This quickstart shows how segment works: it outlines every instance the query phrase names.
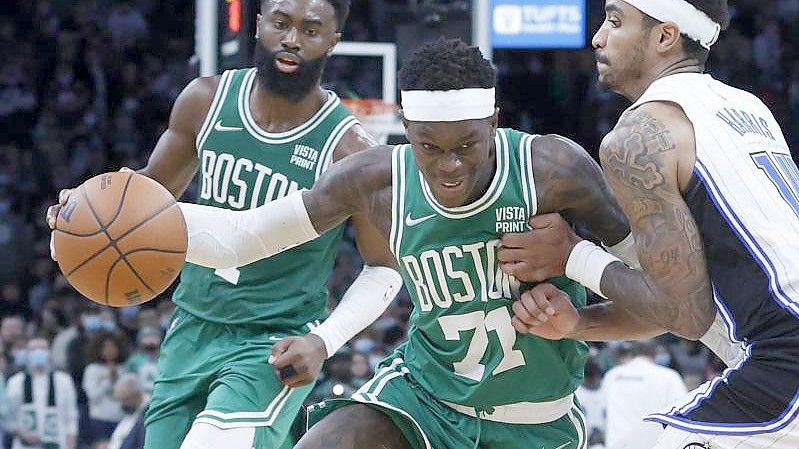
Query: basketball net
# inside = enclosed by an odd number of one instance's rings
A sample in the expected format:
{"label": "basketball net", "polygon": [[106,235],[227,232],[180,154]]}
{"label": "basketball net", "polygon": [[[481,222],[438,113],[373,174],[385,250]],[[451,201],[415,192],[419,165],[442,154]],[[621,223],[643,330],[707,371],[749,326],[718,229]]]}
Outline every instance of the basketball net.
{"label": "basketball net", "polygon": [[342,99],[342,102],[360,121],[365,130],[380,144],[385,144],[389,135],[402,131],[401,122],[397,113],[398,109],[397,105],[391,103],[387,103],[379,99]]}

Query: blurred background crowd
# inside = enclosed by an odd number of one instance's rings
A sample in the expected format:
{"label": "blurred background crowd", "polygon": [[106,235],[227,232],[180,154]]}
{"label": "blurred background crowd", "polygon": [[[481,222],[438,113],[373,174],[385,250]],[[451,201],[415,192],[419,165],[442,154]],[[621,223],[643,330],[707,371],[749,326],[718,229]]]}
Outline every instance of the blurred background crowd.
{"label": "blurred background crowd", "polygon": [[[59,191],[103,171],[142,166],[166,124],[172,101],[195,73],[188,62],[193,52],[194,0],[39,0],[31,2],[1,2],[0,24],[0,150],[0,394],[2,429],[14,431],[13,413],[21,399],[5,392],[17,372],[39,369],[62,371],[65,391],[72,387],[75,407],[59,415],[76,431],[78,447],[117,448],[122,444],[119,435],[140,427],[136,419],[157,374],[158,349],[173,308],[168,294],[144,306],[115,310],[94,306],[71,289],[50,259],[44,212]],[[496,54],[502,124],[527,131],[564,134],[594,152],[627,103],[623,99],[596,86],[591,50],[575,51],[503,51]],[[770,106],[795,149],[799,141],[799,0],[736,0],[732,2],[733,24],[713,51],[710,70],[718,78],[753,92]],[[585,386],[580,391],[596,446],[601,446],[611,415],[606,374],[615,366],[648,360],[654,365],[675,368],[688,390],[719,373],[724,367],[700,344],[665,336],[643,347],[626,344],[592,345]],[[384,316],[329,361],[309,401],[348,394],[369,379],[377,362],[404,339],[411,304],[407,294],[401,294]],[[394,41],[400,22],[384,18],[401,13],[413,20],[421,5],[412,0],[355,0],[345,34],[347,40]],[[377,95],[380,86],[373,70],[355,70],[344,60],[330,62],[324,82],[343,94],[354,90],[363,96]],[[335,305],[362,265],[349,234],[329,283],[331,307]],[[591,0],[591,29],[596,30],[601,20],[602,1]],[[461,2],[436,2],[459,8]]]}

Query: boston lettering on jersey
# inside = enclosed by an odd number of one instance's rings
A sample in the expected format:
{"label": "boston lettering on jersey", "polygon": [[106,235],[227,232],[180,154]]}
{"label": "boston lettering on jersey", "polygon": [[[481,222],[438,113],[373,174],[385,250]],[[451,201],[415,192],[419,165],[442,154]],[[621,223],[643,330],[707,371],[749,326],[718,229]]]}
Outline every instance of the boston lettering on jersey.
{"label": "boston lettering on jersey", "polygon": [[[503,272],[496,261],[496,252],[501,243],[498,239],[486,242],[480,241],[468,244],[447,246],[441,250],[430,249],[418,256],[406,255],[402,257],[403,267],[412,281],[421,311],[428,312],[437,307],[444,309],[450,308],[454,302],[460,303],[472,301],[476,299],[486,302],[490,299],[512,298],[518,291],[518,282],[512,277]],[[472,282],[469,273],[476,274],[479,285]]]}
{"label": "boston lettering on jersey", "polygon": [[[338,142],[357,121],[341,104],[335,94],[329,92],[326,101],[311,119],[291,130],[277,133],[264,131],[253,119],[249,102],[256,75],[255,69],[226,71],[222,76],[212,104],[196,143],[200,167],[198,204],[231,209],[247,209],[259,206],[301,189],[310,188],[329,165]],[[341,226],[317,239],[267,259],[234,269],[214,270],[187,263],[184,268],[173,301],[188,312],[205,320],[228,324],[245,323],[267,325],[275,331],[298,332],[308,323],[325,318],[327,297],[326,278],[332,269],[342,232]]]}
{"label": "boston lettering on jersey", "polygon": [[[201,200],[212,200],[221,205],[226,205],[233,209],[250,208],[255,208],[267,202],[273,201],[301,189],[299,185],[295,180],[290,180],[287,175],[278,172],[267,166],[244,157],[236,158],[230,153],[217,153],[208,149],[202,151],[201,164],[202,180],[200,194]],[[241,176],[256,173],[253,183],[247,182],[252,176]]]}

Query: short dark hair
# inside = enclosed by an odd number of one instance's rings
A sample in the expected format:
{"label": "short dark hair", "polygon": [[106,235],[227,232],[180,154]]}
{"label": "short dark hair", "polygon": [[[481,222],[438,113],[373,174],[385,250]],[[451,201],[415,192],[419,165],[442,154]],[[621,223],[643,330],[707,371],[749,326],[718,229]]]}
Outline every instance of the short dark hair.
{"label": "short dark hair", "polygon": [[[687,2],[706,14],[712,20],[720,25],[722,31],[728,29],[730,22],[730,16],[727,0],[686,0]],[[703,47],[699,42],[684,35],[683,44],[683,51],[688,58],[697,60],[700,65],[705,65],[709,56],[709,50]],[[645,19],[644,28],[650,29],[660,22],[645,14]]]}
{"label": "short dark hair", "polygon": [[426,43],[416,50],[405,60],[399,73],[399,85],[401,90],[452,90],[472,88],[494,88],[496,83],[496,74],[495,70],[489,61],[485,59],[478,48],[470,46],[459,39],[442,39]]}
{"label": "short dark hair", "polygon": [[[350,11],[351,1],[349,0],[326,0],[333,8],[335,13],[337,25],[337,31],[342,31],[347,20]],[[266,1],[261,1],[261,8],[266,4],[268,0]]]}
{"label": "short dark hair", "polygon": [[128,357],[129,350],[127,342],[123,337],[117,334],[109,332],[102,332],[95,335],[89,342],[87,353],[87,358],[90,363],[104,363],[102,356],[102,349],[105,342],[110,340],[116,345],[118,350],[117,363],[123,363]]}
{"label": "short dark hair", "polygon": [[[730,22],[730,15],[727,0],[685,0],[707,15],[712,20],[720,25],[722,31],[728,29]],[[689,38],[683,40],[683,49],[685,54],[690,58],[697,60],[701,65],[705,65],[709,56],[709,50],[705,48],[695,40]]]}
{"label": "short dark hair", "polygon": [[344,27],[350,12],[351,0],[327,0],[333,7],[335,12],[337,24],[337,31],[342,31]]}

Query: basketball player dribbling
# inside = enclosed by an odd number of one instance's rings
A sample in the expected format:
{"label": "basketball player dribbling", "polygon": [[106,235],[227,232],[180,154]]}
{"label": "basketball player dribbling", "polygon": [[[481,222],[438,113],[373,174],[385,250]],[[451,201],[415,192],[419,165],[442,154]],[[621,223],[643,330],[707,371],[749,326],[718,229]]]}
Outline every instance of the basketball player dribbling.
{"label": "basketball player dribbling", "polygon": [[[442,40],[425,44],[404,61],[399,74],[403,121],[410,144],[368,149],[336,163],[313,188],[251,210],[232,211],[191,204],[180,204],[189,229],[188,260],[217,268],[270,256],[296,244],[316,238],[354,213],[365,212],[392,249],[414,304],[407,341],[382,362],[375,376],[350,397],[324,401],[309,410],[309,423],[317,422],[298,443],[297,449],[359,448],[414,449],[515,448],[586,449],[585,421],[572,393],[582,381],[587,347],[578,340],[551,341],[513,331],[510,312],[520,284],[500,271],[496,256],[500,237],[506,232],[526,230],[529,216],[559,210],[601,238],[619,257],[635,262],[629,229],[595,162],[579,145],[557,135],[535,135],[499,127],[495,93],[495,70],[478,49],[458,40]],[[568,293],[570,303],[585,305],[585,289],[562,277],[550,281]]]}
{"label": "basketball player dribbling", "polygon": [[[367,265],[348,290],[335,312],[324,322],[328,297],[327,282],[343,232],[341,226],[317,240],[271,259],[219,271],[187,263],[173,299],[177,308],[162,346],[157,379],[147,416],[145,449],[198,449],[222,447],[233,449],[276,449],[282,445],[326,357],[379,316],[402,285],[389,250],[364,218],[356,215],[354,221],[359,249]],[[200,168],[199,204],[228,209],[248,209],[278,199],[300,189],[309,189],[334,161],[375,144],[334,93],[321,88],[319,84],[325,62],[339,39],[350,8],[348,0],[264,0],[257,20],[255,68],[227,71],[220,76],[198,78],[188,85],[175,102],[167,131],[161,136],[142,173],[159,182],[179,198]],[[59,208],[55,205],[48,213],[51,227]],[[68,192],[60,197],[62,205]]]}
{"label": "basketball player dribbling", "polygon": [[[627,449],[794,449],[799,447],[799,221],[799,174],[781,129],[769,109],[754,95],[721,83],[703,72],[710,49],[730,20],[726,0],[606,0],[604,23],[593,38],[600,83],[634,102],[602,144],[600,154],[606,176],[633,229],[642,270],[633,270],[591,243],[579,239],[558,214],[533,219],[533,233],[506,236],[503,244],[525,248],[499,252],[508,273],[539,280],[563,273],[608,298],[615,307],[628,310],[658,328],[698,339],[710,325],[716,312],[725,320],[729,341],[740,346],[743,357],[723,373],[665,411],[646,418],[655,424],[644,424],[619,447]],[[569,338],[600,340],[629,338],[622,322],[588,307],[577,312],[555,289],[525,294],[515,306],[515,329],[552,339]],[[556,308],[555,319],[539,320],[538,316],[547,308]]]}

